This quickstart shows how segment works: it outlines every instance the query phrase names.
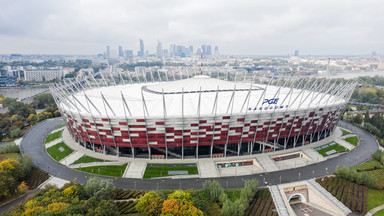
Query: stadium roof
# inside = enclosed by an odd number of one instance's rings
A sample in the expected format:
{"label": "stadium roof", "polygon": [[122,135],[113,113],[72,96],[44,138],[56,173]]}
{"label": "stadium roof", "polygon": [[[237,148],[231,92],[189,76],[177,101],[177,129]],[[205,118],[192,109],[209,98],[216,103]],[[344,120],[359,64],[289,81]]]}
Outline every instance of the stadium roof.
{"label": "stadium roof", "polygon": [[[290,110],[314,108],[321,106],[343,103],[345,102],[344,97],[338,97],[333,95],[306,90],[283,87],[244,83],[226,81],[208,77],[209,76],[198,76],[188,79],[166,82],[131,84],[94,88],[78,92],[68,97],[72,103],[61,104],[64,109],[69,110],[74,114],[81,113],[81,115],[107,116],[111,118],[115,116],[119,118],[126,117],[144,117],[144,110],[146,117],[183,116],[199,116],[231,114],[242,113],[284,112],[288,109]],[[68,108],[74,104],[77,108]],[[129,111],[126,108],[128,105]]]}

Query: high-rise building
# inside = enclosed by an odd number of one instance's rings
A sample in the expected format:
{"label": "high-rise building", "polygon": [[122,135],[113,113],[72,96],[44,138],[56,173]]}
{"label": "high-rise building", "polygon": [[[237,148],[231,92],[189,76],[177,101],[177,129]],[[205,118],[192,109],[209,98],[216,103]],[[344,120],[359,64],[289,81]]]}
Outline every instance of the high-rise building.
{"label": "high-rise building", "polygon": [[196,52],[196,55],[199,56],[200,56],[202,51],[199,47]]}
{"label": "high-rise building", "polygon": [[170,48],[169,53],[170,57],[174,57],[175,55],[175,45],[174,44],[170,44]]}
{"label": "high-rise building", "polygon": [[212,50],[211,45],[208,45],[206,51],[206,55],[210,55],[208,56],[212,55]]}
{"label": "high-rise building", "polygon": [[299,57],[299,50],[295,50],[295,55],[294,53],[295,57]]}
{"label": "high-rise building", "polygon": [[118,46],[118,56],[120,57],[124,57],[123,49],[122,46]]}
{"label": "high-rise building", "polygon": [[206,44],[205,46],[203,43],[202,48],[203,55],[206,55]]}
{"label": "high-rise building", "polygon": [[217,57],[219,57],[219,50],[218,46],[215,46],[214,52],[214,56]]}
{"label": "high-rise building", "polygon": [[110,46],[107,46],[106,49],[105,58],[110,58],[111,53],[110,50]]}
{"label": "high-rise building", "polygon": [[141,57],[145,56],[144,55],[144,44],[142,39],[140,39],[140,51],[138,52],[138,56]]}
{"label": "high-rise building", "polygon": [[156,56],[160,58],[162,57],[162,43],[159,41],[158,41],[156,53]]}
{"label": "high-rise building", "polygon": [[133,55],[133,50],[126,50],[124,51],[125,57],[132,57]]}
{"label": "high-rise building", "polygon": [[191,56],[193,53],[193,46],[191,44],[189,47],[189,52]]}

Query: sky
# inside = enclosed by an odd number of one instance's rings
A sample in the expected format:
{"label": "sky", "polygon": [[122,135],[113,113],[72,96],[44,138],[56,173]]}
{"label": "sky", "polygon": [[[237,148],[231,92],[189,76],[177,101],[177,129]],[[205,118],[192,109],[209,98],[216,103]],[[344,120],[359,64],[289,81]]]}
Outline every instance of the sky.
{"label": "sky", "polygon": [[144,40],[145,49],[151,53],[155,52],[157,41],[161,41],[164,49],[169,49],[169,44],[193,45],[195,50],[203,44],[218,45],[221,54],[240,55],[291,55],[298,49],[301,55],[364,55],[375,51],[379,54],[384,54],[384,0],[241,0],[115,0],[0,0],[0,54],[18,53],[23,54],[94,54],[103,53],[107,45],[116,50],[118,45],[122,45],[124,49],[139,51],[139,38]]}

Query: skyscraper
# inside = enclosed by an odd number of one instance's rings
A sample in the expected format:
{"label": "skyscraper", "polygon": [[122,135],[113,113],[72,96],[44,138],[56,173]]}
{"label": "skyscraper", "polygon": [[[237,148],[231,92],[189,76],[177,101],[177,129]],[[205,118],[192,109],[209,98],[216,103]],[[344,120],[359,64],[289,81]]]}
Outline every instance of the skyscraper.
{"label": "skyscraper", "polygon": [[138,52],[138,56],[141,57],[145,56],[144,55],[144,44],[142,39],[140,39],[140,51]]}
{"label": "skyscraper", "polygon": [[159,40],[158,42],[156,52],[156,56],[160,58],[162,57],[162,44]]}
{"label": "skyscraper", "polygon": [[217,57],[219,57],[219,50],[218,46],[215,46],[214,52],[214,56]]}
{"label": "skyscraper", "polygon": [[295,57],[299,57],[299,50],[295,50],[295,54],[294,52]]}
{"label": "skyscraper", "polygon": [[194,54],[193,53],[193,46],[191,45],[190,44],[189,49],[190,55]]}
{"label": "skyscraper", "polygon": [[110,58],[110,54],[111,54],[110,50],[110,46],[107,46],[106,49],[105,58]]}
{"label": "skyscraper", "polygon": [[119,57],[124,57],[123,49],[122,46],[118,46],[118,53]]}
{"label": "skyscraper", "polygon": [[204,44],[203,43],[202,48],[203,55],[206,55],[206,45]]}
{"label": "skyscraper", "polygon": [[212,55],[212,50],[211,45],[208,45],[206,51],[206,55],[210,55],[208,56]]}

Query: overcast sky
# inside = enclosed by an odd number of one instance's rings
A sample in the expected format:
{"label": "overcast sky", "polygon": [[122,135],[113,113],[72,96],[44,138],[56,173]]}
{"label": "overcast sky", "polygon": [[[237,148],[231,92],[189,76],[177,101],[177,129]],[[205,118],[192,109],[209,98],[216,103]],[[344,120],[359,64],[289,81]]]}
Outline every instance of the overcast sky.
{"label": "overcast sky", "polygon": [[293,54],[294,50],[299,49],[301,54],[324,55],[333,55],[344,54],[348,55],[377,53],[384,54],[384,0],[378,0],[261,0],[242,1],[238,0],[220,0],[216,1],[202,0],[107,0],[103,1],[97,0],[0,0],[0,53],[43,54],[95,54],[104,52],[106,44],[117,50],[117,45],[122,45],[124,49],[133,49],[137,54],[140,38],[144,39],[145,49],[154,54],[158,39],[163,43],[163,49],[169,49],[169,44],[194,45],[195,49],[202,44],[218,45],[221,54],[265,55],[280,55]]}

